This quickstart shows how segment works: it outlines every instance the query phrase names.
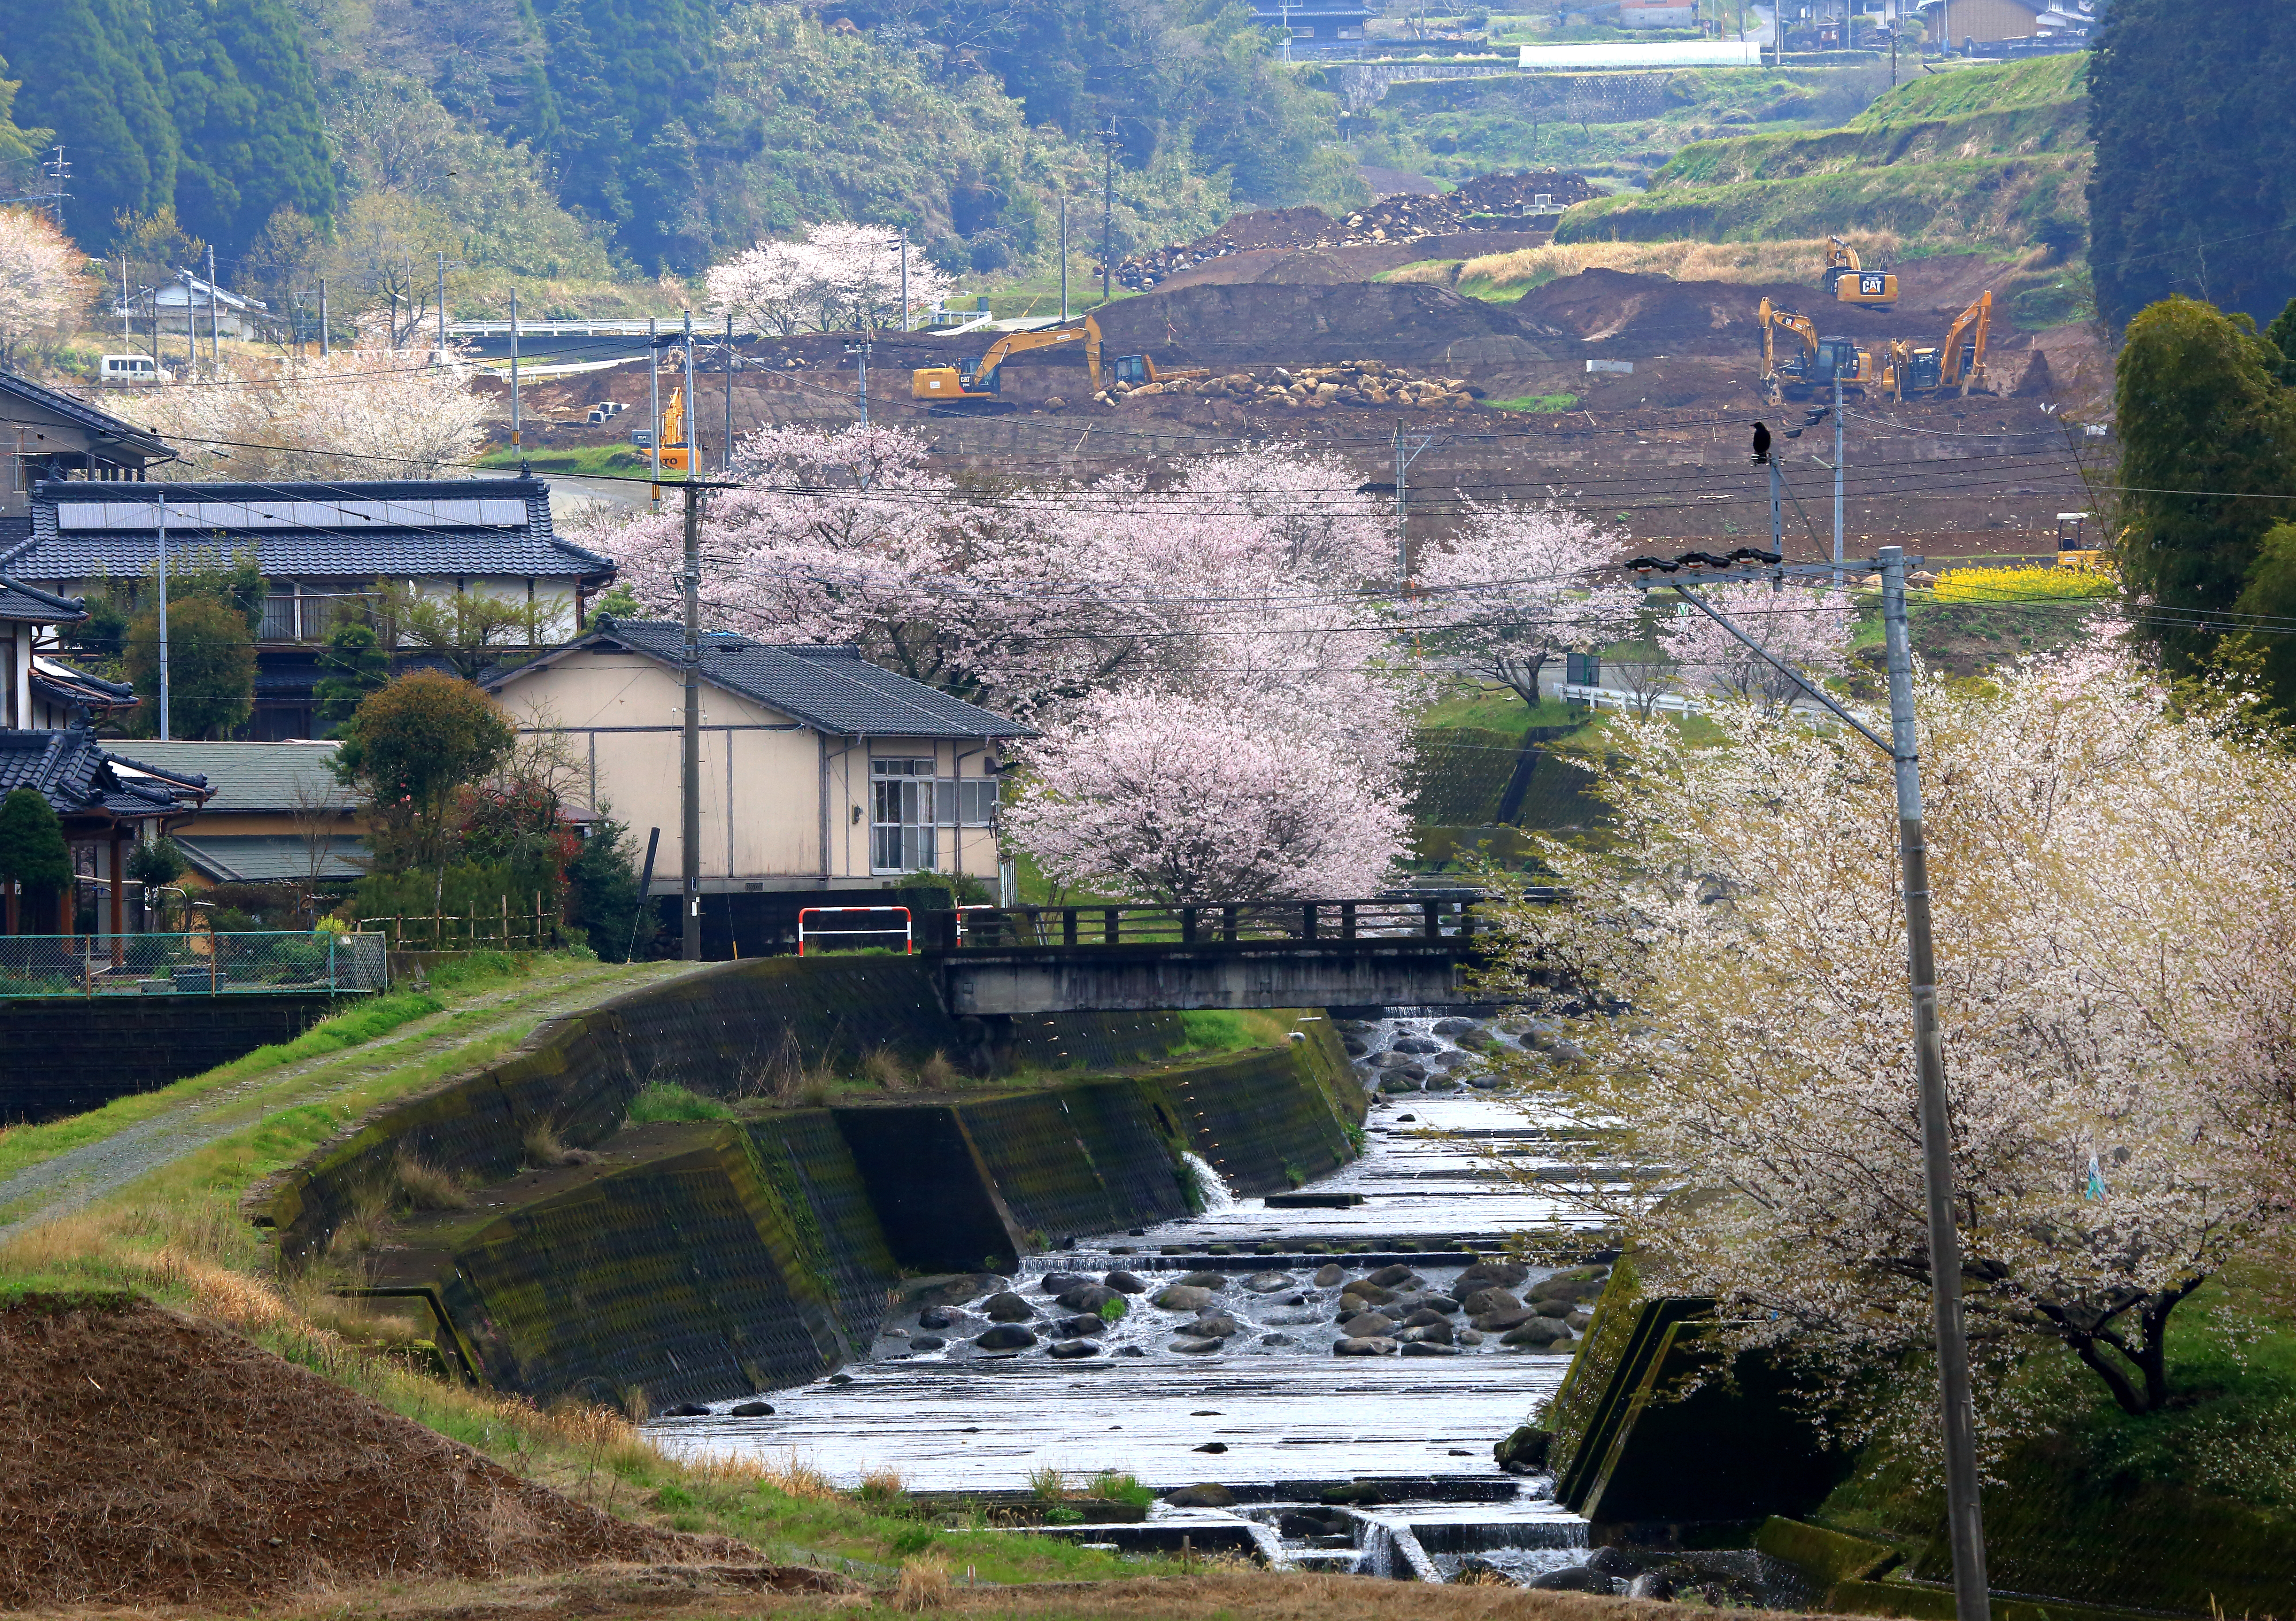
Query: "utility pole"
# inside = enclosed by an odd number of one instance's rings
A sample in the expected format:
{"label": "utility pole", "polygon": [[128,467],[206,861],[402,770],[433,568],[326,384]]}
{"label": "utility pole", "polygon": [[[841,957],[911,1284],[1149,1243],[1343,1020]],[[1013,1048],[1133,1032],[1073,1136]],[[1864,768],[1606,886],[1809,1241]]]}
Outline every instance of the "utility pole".
{"label": "utility pole", "polygon": [[[1891,731],[1887,742],[1808,677],[1775,657],[1688,585],[1673,586],[1680,598],[1713,619],[1833,715],[1890,757],[1893,763],[1901,859],[1901,902],[1906,918],[1908,977],[1923,1149],[1928,1240],[1956,1621],[1989,1621],[1990,1609],[1962,1290],[1962,1259],[1955,1219],[1950,1131],[1937,1003],[1933,935],[1906,602],[1907,560],[1898,546],[1880,547],[1874,566],[1882,576]],[[1794,571],[1816,574],[1823,564]]]}
{"label": "utility pole", "polygon": [[121,283],[122,293],[120,305],[123,328],[123,348],[132,348],[133,339],[129,278],[129,261],[124,250],[120,257]]}
{"label": "utility pole", "polygon": [[681,848],[682,961],[700,961],[700,658],[698,602],[699,554],[699,488],[689,479],[685,490],[683,576],[685,653],[681,806]]}
{"label": "utility pole", "polygon": [[898,242],[899,256],[901,330],[906,335],[911,329],[911,308],[909,294],[908,259],[906,230],[905,226],[900,228]]}
{"label": "utility pole", "polygon": [[1935,1330],[1945,1445],[1948,1516],[1957,1621],[1988,1621],[1990,1615],[1970,1375],[1963,1310],[1961,1256],[1954,1215],[1951,1148],[1941,1042],[1937,1012],[1936,976],[1906,601],[1906,565],[1901,547],[1887,546],[1877,552],[1883,584],[1883,610],[1910,989],[1923,1134]]}
{"label": "utility pole", "polygon": [[1833,380],[1834,456],[1834,494],[1832,560],[1835,567],[1833,577],[1833,588],[1840,590],[1843,578],[1841,566],[1844,560],[1844,504],[1845,485],[1844,452],[1843,389],[1841,374],[1841,359],[1837,350]]}
{"label": "utility pole", "polygon": [[171,741],[167,534],[168,521],[168,504],[163,487],[158,502],[156,528],[158,543],[157,580],[158,590],[159,735],[161,741]]}
{"label": "utility pole", "polygon": [[689,483],[699,475],[698,399],[696,390],[696,364],[692,312],[689,307],[684,313],[685,390],[682,417],[686,448],[685,476]]}
{"label": "utility pole", "polygon": [[522,448],[522,424],[521,410],[519,324],[517,291],[514,284],[510,292],[510,384],[513,449]]}
{"label": "utility pole", "polygon": [[1782,487],[1782,471],[1778,461],[1779,453],[1774,449],[1768,459],[1769,510],[1772,537],[1772,550],[1783,557]]}
{"label": "utility pole", "polygon": [[862,343],[845,345],[845,353],[857,357],[857,398],[860,425],[865,429],[868,425],[868,401],[866,385],[867,366],[871,346],[865,337]]}
{"label": "utility pole", "polygon": [[319,332],[320,352],[323,358],[330,356],[330,348],[328,301],[325,278],[319,277],[318,293],[319,302]]}
{"label": "utility pole", "polygon": [[209,350],[210,377],[220,376],[219,343],[219,315],[215,253],[211,243],[207,248],[207,267],[208,298],[210,317],[210,340]]}
{"label": "utility pole", "polygon": [[661,499],[660,482],[660,447],[661,417],[659,392],[660,348],[657,317],[648,316],[648,346],[651,425],[649,445],[652,510],[659,512]]}
{"label": "utility pole", "polygon": [[1069,284],[1068,212],[1066,194],[1063,191],[1059,201],[1059,262],[1061,319],[1064,323],[1070,318]]}
{"label": "utility pole", "polygon": [[1111,297],[1112,272],[1112,233],[1113,162],[1119,140],[1115,118],[1111,114],[1107,130],[1099,132],[1098,137],[1104,148],[1103,243],[1103,304],[1108,303]]}
{"label": "utility pole", "polygon": [[726,318],[726,337],[725,432],[720,471],[730,477],[732,468],[732,452],[734,442],[734,387],[733,379],[735,363],[734,317],[730,310]]}

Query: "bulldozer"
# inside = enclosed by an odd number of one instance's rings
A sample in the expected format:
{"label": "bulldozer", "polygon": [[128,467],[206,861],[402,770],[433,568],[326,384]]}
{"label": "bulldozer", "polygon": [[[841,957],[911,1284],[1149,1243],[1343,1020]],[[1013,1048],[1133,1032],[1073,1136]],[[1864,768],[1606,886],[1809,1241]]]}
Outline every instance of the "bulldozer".
{"label": "bulldozer", "polygon": [[1839,303],[1877,309],[1893,308],[1898,299],[1898,277],[1886,270],[1866,270],[1857,251],[1841,236],[1831,236],[1823,278],[1824,291]]}
{"label": "bulldozer", "polygon": [[[1848,337],[1821,337],[1814,322],[1799,313],[1777,307],[1764,298],[1758,311],[1762,332],[1762,388],[1772,401],[1809,398],[1839,377],[1846,391],[1863,396],[1891,389],[1896,380],[1884,355],[1862,348]],[[1792,352],[1780,359],[1776,335],[1783,330],[1795,341]]]}
{"label": "bulldozer", "polygon": [[1896,380],[1895,396],[1900,400],[1937,397],[1951,392],[1965,397],[1973,390],[1988,391],[1986,365],[1990,319],[1990,290],[1980,294],[1950,325],[1941,346],[1917,346],[1902,341],[1893,344]]}
{"label": "bulldozer", "polygon": [[1137,386],[1184,377],[1207,376],[1207,370],[1160,371],[1147,356],[1120,356],[1104,373],[1102,358],[1102,336],[1095,319],[1087,315],[1081,324],[1004,334],[980,356],[961,361],[958,364],[916,368],[912,374],[912,397],[937,404],[995,405],[1000,393],[998,373],[1004,363],[1014,356],[1046,348],[1082,341],[1092,392],[1097,393],[1112,383]]}

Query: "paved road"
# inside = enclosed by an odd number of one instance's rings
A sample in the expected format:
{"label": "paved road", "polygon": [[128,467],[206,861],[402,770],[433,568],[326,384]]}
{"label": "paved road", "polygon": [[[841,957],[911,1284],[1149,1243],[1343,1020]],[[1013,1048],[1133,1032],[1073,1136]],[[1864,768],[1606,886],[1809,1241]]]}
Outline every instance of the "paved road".
{"label": "paved road", "polygon": [[[619,965],[586,964],[506,985],[407,1024],[373,1044],[267,1071],[219,1090],[197,1095],[148,1119],[0,1179],[0,1242],[119,1190],[134,1180],[287,1108],[328,1102],[381,1075],[426,1061],[521,1019],[554,1017],[641,982]],[[663,964],[652,977],[670,978],[685,965]]]}

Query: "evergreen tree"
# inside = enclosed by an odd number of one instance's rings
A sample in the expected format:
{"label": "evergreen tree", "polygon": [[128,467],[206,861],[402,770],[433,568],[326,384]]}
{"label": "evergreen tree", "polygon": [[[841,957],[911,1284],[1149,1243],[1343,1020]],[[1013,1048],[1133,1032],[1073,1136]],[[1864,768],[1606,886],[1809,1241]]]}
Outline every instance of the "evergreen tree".
{"label": "evergreen tree", "polygon": [[38,0],[31,4],[0,4],[0,53],[16,64],[37,64],[37,71],[20,66],[23,84],[12,116],[24,124],[45,127],[64,145],[73,170],[71,197],[65,205],[66,227],[82,242],[107,242],[119,216],[158,213],[173,202],[177,150],[149,13],[137,0]]}
{"label": "evergreen tree", "polygon": [[19,888],[26,896],[60,890],[73,880],[69,850],[57,815],[38,790],[20,786],[0,802],[0,884],[13,884],[5,902],[8,932],[15,934],[20,919]]}
{"label": "evergreen tree", "polygon": [[2278,352],[2279,359],[2276,373],[2279,381],[2284,387],[2296,388],[2296,298],[2292,298],[2264,335]]}
{"label": "evergreen tree", "polygon": [[2101,307],[2114,324],[2174,292],[2268,320],[2296,282],[2296,232],[2280,228],[2296,217],[2296,121],[2287,115],[2288,86],[2296,80],[2296,6],[2194,7],[2183,0],[2116,0],[2105,15],[2089,72],[2089,107],[2095,160],[2089,193],[2093,270]]}
{"label": "evergreen tree", "polygon": [[371,626],[348,616],[338,619],[329,631],[317,662],[323,674],[315,685],[316,736],[332,737],[349,721],[366,695],[388,684],[390,661]]}
{"label": "evergreen tree", "polygon": [[251,142],[259,119],[255,97],[244,84],[213,26],[213,12],[207,0],[151,0],[154,28],[166,71],[170,109],[180,151],[174,199],[177,214],[191,228],[227,252],[235,253],[243,239],[236,226],[242,211],[240,182],[251,166]]}
{"label": "evergreen tree", "polygon": [[7,77],[7,61],[0,56],[0,166],[29,165],[37,162],[42,146],[47,143],[53,132],[44,129],[21,129],[12,120],[12,104],[21,86],[20,80],[12,81]]}
{"label": "evergreen tree", "polygon": [[[179,739],[213,741],[231,738],[251,715],[256,660],[253,641],[243,616],[217,596],[200,595],[169,604],[169,720],[171,735]],[[131,728],[140,737],[158,735],[158,619],[156,607],[135,617],[127,630],[124,661],[127,673],[141,700],[130,718]]]}
{"label": "evergreen tree", "polygon": [[2174,296],[2144,310],[2130,323],[2117,368],[2116,415],[2122,446],[2120,483],[2128,489],[2119,561],[2130,595],[2149,595],[2165,608],[2185,610],[2196,622],[2158,630],[2162,651],[2171,667],[2191,670],[2212,656],[2259,562],[2260,540],[2282,513],[2276,502],[2244,497],[2284,493],[2296,484],[2296,396],[2277,382],[2278,352],[2256,333],[2252,321]]}
{"label": "evergreen tree", "polygon": [[329,150],[320,112],[318,92],[295,17],[283,0],[215,0],[213,27],[242,82],[261,110],[251,131],[243,168],[233,176],[241,198],[231,233],[223,238],[234,255],[253,240],[280,208],[288,208],[323,224],[335,212],[337,196]]}

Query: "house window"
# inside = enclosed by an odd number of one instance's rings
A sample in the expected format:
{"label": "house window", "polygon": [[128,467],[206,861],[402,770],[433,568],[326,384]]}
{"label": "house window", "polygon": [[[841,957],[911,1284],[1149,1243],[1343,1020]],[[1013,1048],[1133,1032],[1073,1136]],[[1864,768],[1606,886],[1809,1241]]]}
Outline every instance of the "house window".
{"label": "house window", "polygon": [[997,799],[997,785],[993,778],[940,779],[936,796],[939,825],[944,827],[985,828],[992,825],[992,816]]}
{"label": "house window", "polygon": [[871,762],[873,783],[872,869],[877,872],[897,872],[935,869],[938,865],[935,763],[931,758],[877,758]]}

